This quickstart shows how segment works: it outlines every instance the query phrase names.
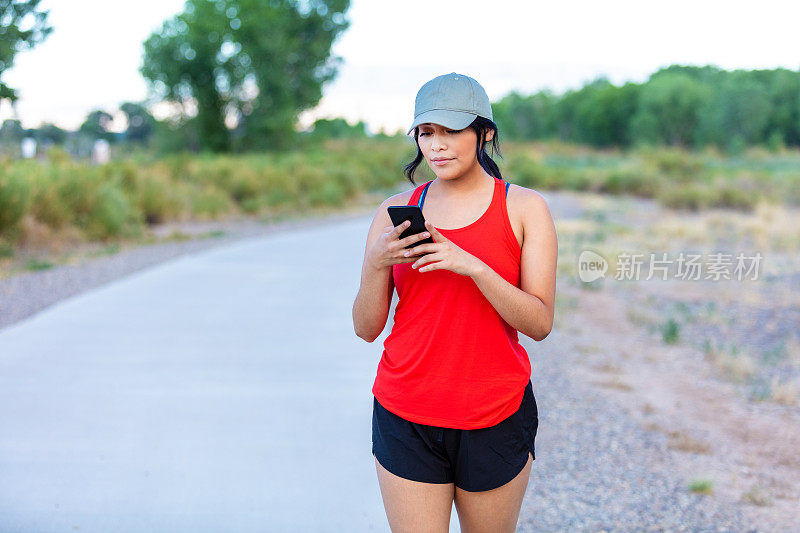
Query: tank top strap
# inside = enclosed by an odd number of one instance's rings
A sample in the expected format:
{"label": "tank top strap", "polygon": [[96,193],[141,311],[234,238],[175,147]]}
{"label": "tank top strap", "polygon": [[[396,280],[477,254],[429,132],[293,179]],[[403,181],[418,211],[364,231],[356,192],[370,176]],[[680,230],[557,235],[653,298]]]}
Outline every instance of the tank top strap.
{"label": "tank top strap", "polygon": [[[430,187],[433,180],[428,181],[430,182],[423,184],[425,185],[420,185],[416,188],[408,201],[408,205],[417,204],[421,210],[422,206],[425,202],[425,195],[428,194],[428,187]],[[506,181],[505,194],[505,198],[508,199],[508,187],[512,184]],[[504,181],[497,178],[494,179],[497,181]]]}
{"label": "tank top strap", "polygon": [[[415,203],[421,208],[422,208],[428,189],[431,184],[433,180],[430,180],[429,182],[416,188],[410,200],[408,205],[411,205]],[[506,181],[505,186],[505,193],[507,199],[508,190],[509,190],[510,183]]]}
{"label": "tank top strap", "polygon": [[421,184],[415,188],[413,193],[409,200],[407,205],[418,205],[421,209],[424,199],[424,195],[427,191],[427,189],[433,180],[431,180],[425,184]]}

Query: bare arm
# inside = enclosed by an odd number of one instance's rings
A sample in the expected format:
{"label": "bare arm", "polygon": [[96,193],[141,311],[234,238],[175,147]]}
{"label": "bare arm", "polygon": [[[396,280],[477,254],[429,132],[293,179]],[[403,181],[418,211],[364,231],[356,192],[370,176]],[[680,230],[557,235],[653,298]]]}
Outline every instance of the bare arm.
{"label": "bare arm", "polygon": [[362,266],[360,287],[355,299],[352,312],[353,316],[354,330],[357,336],[371,343],[378,337],[383,330],[387,320],[394,287],[391,267],[378,267],[370,261],[370,249],[375,245],[384,227],[392,224],[386,211],[386,200],[378,209],[368,233]]}
{"label": "bare arm", "polygon": [[395,196],[384,201],[378,209],[368,233],[361,273],[361,283],[352,308],[354,330],[357,336],[371,343],[381,334],[386,324],[394,288],[392,269],[393,264],[413,262],[414,258],[403,258],[402,251],[405,246],[426,237],[422,234],[411,235],[400,240],[399,235],[407,226],[408,222],[394,228],[386,208],[390,205],[406,205],[403,196]]}
{"label": "bare arm", "polygon": [[484,295],[506,322],[520,332],[537,341],[541,341],[548,336],[553,326],[557,260],[558,250],[557,236],[551,214],[545,201],[538,193],[532,192],[527,195],[524,203],[523,240],[520,288],[513,286],[484,263],[471,277]]}

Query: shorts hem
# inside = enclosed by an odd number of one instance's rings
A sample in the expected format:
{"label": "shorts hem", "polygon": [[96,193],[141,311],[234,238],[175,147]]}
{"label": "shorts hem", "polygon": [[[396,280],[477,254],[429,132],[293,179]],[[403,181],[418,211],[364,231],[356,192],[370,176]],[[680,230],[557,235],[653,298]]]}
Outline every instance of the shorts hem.
{"label": "shorts hem", "polygon": [[[512,474],[506,479],[500,483],[493,486],[487,488],[483,487],[479,488],[467,488],[460,486],[456,484],[457,487],[468,492],[484,492],[496,489],[505,485],[510,482],[520,474],[527,464],[528,460],[528,454],[526,454],[524,462],[523,461],[520,467],[516,467],[512,470]],[[535,458],[532,451],[528,450],[533,460],[535,460]]]}
{"label": "shorts hem", "polygon": [[385,462],[380,460],[374,452],[372,454],[380,465],[386,470],[392,474],[396,476],[404,479],[410,481],[432,484],[444,484],[453,483],[453,480],[447,481],[434,481],[418,479],[415,479],[415,477],[408,477],[408,474],[402,474],[398,473],[384,463]]}

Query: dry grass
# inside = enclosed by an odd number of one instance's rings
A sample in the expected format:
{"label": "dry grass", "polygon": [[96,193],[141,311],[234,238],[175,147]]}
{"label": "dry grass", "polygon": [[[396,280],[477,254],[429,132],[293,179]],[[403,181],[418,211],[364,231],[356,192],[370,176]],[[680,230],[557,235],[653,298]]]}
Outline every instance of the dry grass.
{"label": "dry grass", "polygon": [[649,402],[645,402],[642,407],[642,409],[643,413],[648,415],[656,412],[656,410]]}
{"label": "dry grass", "polygon": [[788,251],[800,248],[800,210],[782,205],[759,202],[753,212],[747,213],[731,210],[718,210],[714,209],[694,214],[670,212],[659,218],[647,231],[657,241],[665,241],[672,244],[681,243],[682,246],[712,244],[716,235],[724,235],[738,242],[743,242],[760,250]]}
{"label": "dry grass", "polygon": [[743,493],[741,497],[741,502],[759,506],[772,506],[772,500],[767,493],[755,485],[748,491]]}
{"label": "dry grass", "polygon": [[591,345],[576,343],[575,348],[584,354],[588,354],[597,353],[601,351],[600,347],[595,344],[591,344]]}
{"label": "dry grass", "polygon": [[674,430],[668,432],[669,439],[667,443],[668,447],[672,449],[693,453],[703,454],[707,454],[711,453],[711,446],[704,441],[692,437],[681,431]]}
{"label": "dry grass", "polygon": [[603,387],[615,389],[625,391],[631,391],[635,389],[632,386],[619,380],[620,379],[616,377],[609,380],[600,381],[596,381],[592,383]]}
{"label": "dry grass", "polygon": [[709,346],[705,353],[706,357],[716,366],[725,372],[728,376],[737,381],[741,382],[754,375],[756,371],[756,361],[746,352],[735,347],[729,350],[720,349],[719,347]]}
{"label": "dry grass", "polygon": [[686,452],[702,454],[711,454],[711,446],[707,442],[694,438],[679,430],[668,430],[664,428],[659,424],[655,422],[650,422],[641,426],[647,431],[656,431],[664,434],[668,437],[667,446],[672,449]]}
{"label": "dry grass", "polygon": [[631,323],[638,326],[647,326],[660,322],[660,315],[656,312],[652,311],[651,308],[637,307],[631,307],[626,310],[626,318]]}
{"label": "dry grass", "polygon": [[614,374],[621,374],[622,370],[620,366],[607,361],[596,365],[595,364],[592,368],[601,372],[606,372]]}
{"label": "dry grass", "polygon": [[796,377],[784,382],[779,382],[777,376],[773,378],[770,389],[772,399],[779,403],[787,405],[800,406],[800,378]]}

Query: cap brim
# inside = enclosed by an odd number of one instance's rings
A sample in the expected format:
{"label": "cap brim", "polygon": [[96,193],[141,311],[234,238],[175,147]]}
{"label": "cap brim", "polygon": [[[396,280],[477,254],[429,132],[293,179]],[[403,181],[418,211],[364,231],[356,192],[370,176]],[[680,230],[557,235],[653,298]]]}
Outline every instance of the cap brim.
{"label": "cap brim", "polygon": [[407,133],[408,136],[418,125],[425,123],[431,123],[438,124],[451,129],[459,130],[465,128],[471,124],[478,115],[461,111],[436,109],[422,113],[415,118]]}

